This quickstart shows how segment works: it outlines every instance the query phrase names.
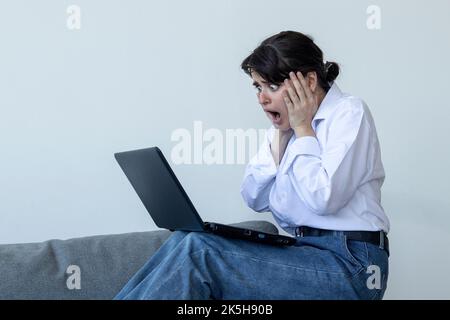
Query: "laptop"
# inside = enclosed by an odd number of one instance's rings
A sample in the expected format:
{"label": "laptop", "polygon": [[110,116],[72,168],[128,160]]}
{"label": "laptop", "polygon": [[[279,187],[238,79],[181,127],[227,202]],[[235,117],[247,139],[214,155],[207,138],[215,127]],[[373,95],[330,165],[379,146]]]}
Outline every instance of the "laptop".
{"label": "laptop", "polygon": [[226,237],[248,240],[266,244],[288,246],[296,243],[295,238],[282,235],[274,234],[212,222],[204,222],[201,218],[187,194],[168,163],[161,150],[157,147],[114,153],[115,158],[150,215],[158,227],[173,231],[178,230],[182,231],[207,232]]}

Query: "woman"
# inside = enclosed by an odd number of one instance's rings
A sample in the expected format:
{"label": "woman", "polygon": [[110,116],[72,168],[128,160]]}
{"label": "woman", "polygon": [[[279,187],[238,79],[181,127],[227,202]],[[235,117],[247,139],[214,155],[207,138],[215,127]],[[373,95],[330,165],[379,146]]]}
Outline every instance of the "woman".
{"label": "woman", "polygon": [[361,99],[342,93],[334,81],[340,72],[337,63],[323,63],[323,54],[311,38],[298,32],[284,31],[265,40],[242,63],[241,68],[253,79],[259,102],[272,124],[260,149],[247,166],[240,193],[248,206],[258,212],[270,211],[279,225],[287,232],[297,237],[297,245],[288,247],[269,246],[241,240],[228,239],[205,233],[175,232],[118,294],[115,299],[381,299],[385,292],[388,274],[388,247],[386,234],[389,230],[389,222],[380,203],[380,189],[385,178],[377,135],[372,117],[367,106]]}

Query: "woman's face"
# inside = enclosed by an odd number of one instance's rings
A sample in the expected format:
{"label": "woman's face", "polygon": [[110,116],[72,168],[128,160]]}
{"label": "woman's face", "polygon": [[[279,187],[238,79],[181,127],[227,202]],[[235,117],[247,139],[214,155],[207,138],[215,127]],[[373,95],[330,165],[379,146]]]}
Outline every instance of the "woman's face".
{"label": "woman's face", "polygon": [[285,104],[283,99],[282,92],[285,91],[284,84],[279,85],[272,84],[267,82],[255,71],[251,72],[251,76],[254,81],[253,85],[254,85],[257,91],[257,95],[258,101],[262,107],[266,115],[272,123],[274,127],[283,131],[290,129],[290,126],[287,108]]}

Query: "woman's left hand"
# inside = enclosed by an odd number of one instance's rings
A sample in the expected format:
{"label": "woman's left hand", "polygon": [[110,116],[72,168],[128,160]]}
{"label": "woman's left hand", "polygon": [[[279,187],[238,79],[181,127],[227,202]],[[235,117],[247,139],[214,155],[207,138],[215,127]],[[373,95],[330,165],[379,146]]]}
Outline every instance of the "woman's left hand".
{"label": "woman's left hand", "polygon": [[288,110],[289,121],[291,128],[295,130],[299,128],[310,128],[312,120],[318,108],[315,98],[301,72],[297,72],[296,76],[294,72],[290,72],[290,79],[285,79],[284,83],[287,90],[283,92],[283,97]]}

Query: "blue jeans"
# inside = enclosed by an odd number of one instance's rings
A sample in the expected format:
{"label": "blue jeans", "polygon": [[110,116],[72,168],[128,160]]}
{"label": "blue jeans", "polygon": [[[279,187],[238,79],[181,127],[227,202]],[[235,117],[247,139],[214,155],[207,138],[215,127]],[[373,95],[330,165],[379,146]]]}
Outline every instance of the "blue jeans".
{"label": "blue jeans", "polygon": [[298,237],[296,245],[287,247],[279,247],[242,240],[226,238],[204,232],[186,232],[176,231],[129,281],[114,299],[234,299],[238,300],[303,299],[382,299],[386,288],[388,276],[388,255],[384,250],[371,243],[347,240],[341,231],[336,231],[331,235],[319,236]]}

